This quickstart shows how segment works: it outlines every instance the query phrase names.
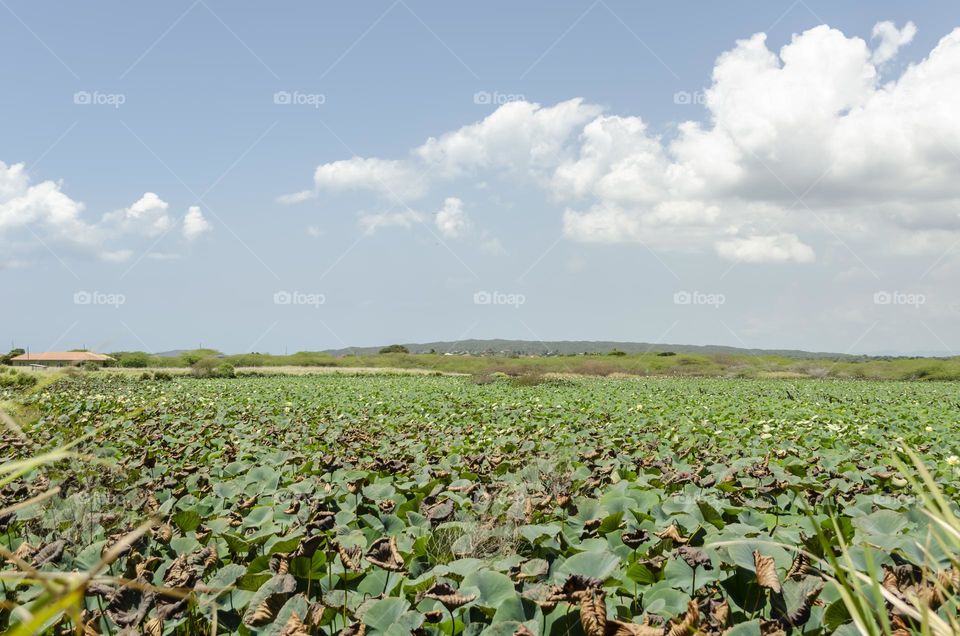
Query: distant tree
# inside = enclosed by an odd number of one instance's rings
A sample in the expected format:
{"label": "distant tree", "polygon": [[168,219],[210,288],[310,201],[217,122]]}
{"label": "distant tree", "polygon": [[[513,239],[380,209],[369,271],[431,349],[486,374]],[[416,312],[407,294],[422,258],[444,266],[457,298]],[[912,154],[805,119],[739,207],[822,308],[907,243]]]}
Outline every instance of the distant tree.
{"label": "distant tree", "polygon": [[674,356],[677,354],[675,352],[669,351],[664,351],[657,354],[657,355],[661,357],[669,357]]}
{"label": "distant tree", "polygon": [[207,378],[230,378],[235,377],[235,371],[232,365],[220,359],[209,357],[198,361],[191,366],[191,373],[194,377]]}
{"label": "distant tree", "polygon": [[397,344],[393,344],[382,348],[379,352],[380,354],[401,353],[407,354],[410,353],[408,349],[405,346]]}
{"label": "distant tree", "polygon": [[125,352],[115,355],[116,358],[120,367],[129,368],[144,368],[150,365],[150,355],[145,352],[139,351],[133,351],[131,352]]}
{"label": "distant tree", "polygon": [[185,366],[191,366],[203,359],[204,357],[203,355],[195,351],[186,352],[181,355],[181,359],[182,359]]}
{"label": "distant tree", "polygon": [[613,349],[612,351],[608,352],[608,354],[606,355],[613,356],[624,356],[627,354],[626,353],[617,349]]}
{"label": "distant tree", "polygon": [[12,358],[25,354],[25,350],[21,348],[14,348],[8,353],[0,356],[0,364],[5,365],[12,365]]}

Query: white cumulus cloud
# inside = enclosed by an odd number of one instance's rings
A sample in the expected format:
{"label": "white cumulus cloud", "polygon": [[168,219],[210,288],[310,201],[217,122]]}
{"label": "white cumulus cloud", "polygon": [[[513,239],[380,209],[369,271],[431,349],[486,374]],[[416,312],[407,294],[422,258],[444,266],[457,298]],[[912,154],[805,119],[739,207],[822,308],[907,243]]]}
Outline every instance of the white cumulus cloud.
{"label": "white cumulus cloud", "polygon": [[872,33],[873,39],[880,40],[873,53],[872,60],[874,64],[880,65],[894,58],[901,47],[910,43],[916,35],[917,29],[913,22],[907,22],[902,29],[898,29],[892,21],[885,21],[875,24]]}
{"label": "white cumulus cloud", "polygon": [[[320,195],[360,188],[389,198],[422,197],[454,182],[485,183],[501,178],[542,190],[545,204],[562,210],[563,231],[569,240],[598,243],[639,242],[655,249],[710,252],[745,262],[808,262],[814,259],[814,245],[840,242],[854,250],[885,249],[889,254],[933,251],[960,238],[960,192],[956,156],[960,156],[960,119],[947,104],[960,103],[960,28],[944,36],[924,59],[910,65],[895,78],[881,77],[880,67],[915,37],[916,26],[881,22],[874,27],[872,43],[823,24],[796,35],[779,50],[772,50],[762,32],[741,40],[716,58],[709,86],[705,88],[707,115],[703,120],[684,121],[666,131],[654,131],[639,113],[614,114],[578,98],[547,106],[523,101],[507,103],[484,119],[429,139],[401,159],[354,158],[318,166],[313,191]],[[382,222],[410,223],[409,215],[393,213]],[[372,228],[384,224],[371,218]]]}
{"label": "white cumulus cloud", "polygon": [[196,206],[191,206],[184,218],[182,231],[185,238],[189,241],[195,240],[204,234],[212,230],[212,226],[204,216],[200,208]]}
{"label": "white cumulus cloud", "polygon": [[[147,192],[129,206],[108,212],[95,221],[86,219],[84,204],[73,199],[63,191],[62,183],[49,180],[33,182],[22,163],[7,164],[0,160],[0,252],[12,255],[4,262],[26,263],[28,259],[12,258],[14,252],[27,253],[41,245],[61,258],[75,256],[94,257],[106,262],[117,263],[128,261],[136,251],[133,247],[144,247],[177,227],[178,221],[169,214],[169,204],[153,192]],[[188,213],[184,223],[184,231],[188,238],[199,228],[210,229],[204,220]]]}
{"label": "white cumulus cloud", "polygon": [[463,209],[463,203],[459,198],[453,197],[448,197],[444,202],[443,208],[435,214],[435,223],[437,228],[444,237],[454,239],[464,237],[470,229],[471,225],[469,217]]}
{"label": "white cumulus cloud", "polygon": [[382,228],[391,227],[411,228],[414,224],[426,222],[427,218],[425,214],[412,210],[407,210],[403,211],[392,211],[380,213],[373,213],[361,214],[359,218],[359,224],[365,234],[372,235]]}
{"label": "white cumulus cloud", "polygon": [[140,234],[150,237],[155,237],[168,231],[173,227],[175,221],[166,213],[170,205],[154,193],[148,191],[137,201],[128,207],[105,214],[102,219],[103,226],[112,232],[120,234]]}
{"label": "white cumulus cloud", "polygon": [[815,256],[814,251],[811,247],[802,243],[796,235],[790,234],[779,234],[767,236],[753,236],[717,242],[716,246],[717,252],[724,258],[734,261],[752,263],[775,262],[812,262]]}

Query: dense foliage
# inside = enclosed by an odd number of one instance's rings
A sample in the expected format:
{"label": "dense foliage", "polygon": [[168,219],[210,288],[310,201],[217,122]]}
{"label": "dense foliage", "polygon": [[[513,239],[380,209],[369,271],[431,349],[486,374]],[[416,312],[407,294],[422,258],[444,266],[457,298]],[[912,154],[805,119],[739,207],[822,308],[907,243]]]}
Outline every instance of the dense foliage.
{"label": "dense foliage", "polygon": [[[520,386],[505,380],[476,384],[464,378],[307,376],[156,381],[114,376],[69,378],[21,399],[37,421],[24,429],[31,443],[4,433],[2,460],[17,459],[91,435],[76,448],[87,456],[38,470],[3,488],[0,509],[58,484],[60,495],[0,519],[0,533],[11,551],[41,571],[86,570],[126,533],[152,515],[159,524],[122,553],[111,572],[141,586],[90,585],[82,618],[89,632],[209,633],[215,616],[217,633],[345,633],[638,634],[805,633],[854,633],[838,591],[799,550],[821,555],[847,542],[858,567],[876,573],[876,566],[905,577],[919,565],[943,569],[949,586],[956,571],[929,539],[931,521],[920,512],[889,456],[904,444],[919,450],[949,498],[957,499],[960,398],[952,384],[676,379],[581,379]],[[6,588],[7,600],[24,605],[41,594],[41,586],[23,584]],[[957,612],[952,600],[932,602],[943,613]],[[182,589],[181,595],[153,591],[151,586]],[[18,619],[0,608],[0,621]]]}

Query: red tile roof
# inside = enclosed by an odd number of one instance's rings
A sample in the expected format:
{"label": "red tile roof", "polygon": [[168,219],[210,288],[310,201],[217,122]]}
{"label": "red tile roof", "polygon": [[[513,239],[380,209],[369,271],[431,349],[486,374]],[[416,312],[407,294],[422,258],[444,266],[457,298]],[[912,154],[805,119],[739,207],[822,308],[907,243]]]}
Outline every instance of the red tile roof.
{"label": "red tile roof", "polygon": [[88,352],[41,352],[20,355],[13,358],[14,361],[55,361],[72,362],[95,361],[105,361],[114,360],[109,356]]}

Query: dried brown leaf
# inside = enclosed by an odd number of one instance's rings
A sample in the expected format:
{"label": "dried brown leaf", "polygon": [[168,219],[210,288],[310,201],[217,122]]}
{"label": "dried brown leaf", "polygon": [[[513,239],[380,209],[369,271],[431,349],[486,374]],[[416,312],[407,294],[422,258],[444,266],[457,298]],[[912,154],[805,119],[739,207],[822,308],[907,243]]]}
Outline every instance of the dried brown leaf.
{"label": "dried brown leaf", "polygon": [[439,601],[442,604],[449,609],[458,608],[471,602],[477,598],[475,594],[467,595],[459,594],[457,590],[452,586],[446,583],[437,583],[425,592],[424,597]]}
{"label": "dried brown leaf", "polygon": [[697,624],[699,623],[700,615],[699,609],[695,600],[689,600],[687,611],[679,623],[673,625],[666,636],[688,636],[695,633]]}
{"label": "dried brown leaf", "polygon": [[775,566],[775,560],[771,557],[762,555],[759,551],[754,550],[753,555],[757,580],[760,586],[769,589],[773,592],[778,594],[782,592],[780,581]]}
{"label": "dried brown leaf", "polygon": [[372,544],[366,553],[366,557],[369,562],[388,571],[399,572],[403,570],[404,562],[397,549],[396,541],[396,537],[381,537]]}
{"label": "dried brown leaf", "polygon": [[580,602],[580,622],[586,636],[605,636],[607,621],[605,601],[604,593],[594,590],[579,592]]}

